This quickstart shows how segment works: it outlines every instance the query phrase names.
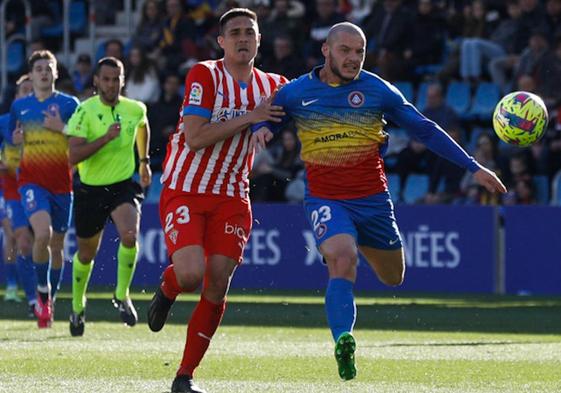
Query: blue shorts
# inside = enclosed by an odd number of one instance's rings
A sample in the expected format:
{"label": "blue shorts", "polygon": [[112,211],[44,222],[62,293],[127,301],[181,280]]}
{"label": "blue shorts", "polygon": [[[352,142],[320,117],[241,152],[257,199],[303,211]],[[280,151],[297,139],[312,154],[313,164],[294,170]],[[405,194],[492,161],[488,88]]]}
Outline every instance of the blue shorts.
{"label": "blue shorts", "polygon": [[4,220],[7,216],[6,207],[6,201],[3,196],[0,195],[0,222]]}
{"label": "blue shorts", "polygon": [[20,200],[6,200],[6,207],[7,215],[10,220],[11,224],[13,230],[23,227],[29,227],[29,222],[24,212],[23,207]]}
{"label": "blue shorts", "polygon": [[313,197],[305,197],[304,204],[307,217],[313,230],[318,248],[324,240],[338,234],[348,234],[354,237],[357,245],[386,250],[394,250],[402,247],[401,238],[394,214],[393,205],[388,192],[384,192],[357,199],[339,200],[325,199]]}
{"label": "blue shorts", "polygon": [[63,233],[66,232],[70,224],[73,198],[73,193],[54,194],[39,186],[32,184],[26,184],[18,189],[22,198],[21,202],[26,216],[28,219],[35,213],[39,211],[47,211],[51,217],[52,227],[55,232]]}

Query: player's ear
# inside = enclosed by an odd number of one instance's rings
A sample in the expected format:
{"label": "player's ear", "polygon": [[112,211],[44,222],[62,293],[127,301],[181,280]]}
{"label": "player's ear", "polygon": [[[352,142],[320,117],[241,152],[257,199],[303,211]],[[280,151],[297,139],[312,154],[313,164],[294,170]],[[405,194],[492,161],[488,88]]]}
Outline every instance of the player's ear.
{"label": "player's ear", "polygon": [[222,35],[218,35],[217,40],[217,42],[222,49],[223,49],[224,41],[224,37]]}
{"label": "player's ear", "polygon": [[328,58],[329,54],[329,45],[326,40],[326,42],[323,43],[321,49],[322,53],[325,58]]}

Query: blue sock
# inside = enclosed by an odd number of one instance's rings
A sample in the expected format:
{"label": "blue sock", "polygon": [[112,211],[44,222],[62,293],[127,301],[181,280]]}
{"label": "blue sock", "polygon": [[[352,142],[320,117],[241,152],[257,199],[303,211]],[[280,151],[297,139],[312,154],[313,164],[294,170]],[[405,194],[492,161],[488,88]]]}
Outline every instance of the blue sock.
{"label": "blue sock", "polygon": [[49,268],[49,264],[48,262],[42,263],[38,263],[34,261],[34,265],[37,277],[38,285],[40,292],[46,292],[46,288],[48,288],[48,284],[49,280],[48,276]]}
{"label": "blue sock", "polygon": [[17,286],[17,275],[16,264],[14,263],[8,263],[10,264],[5,264],[6,272],[6,286],[10,288],[18,287]]}
{"label": "blue sock", "polygon": [[17,255],[17,266],[19,278],[20,282],[23,287],[28,302],[34,302],[36,298],[37,278],[31,256],[25,256]]}
{"label": "blue sock", "polygon": [[353,282],[340,278],[330,279],[326,292],[325,301],[325,306],[328,323],[335,342],[343,332],[352,332],[356,316],[356,307],[353,292]]}
{"label": "blue sock", "polygon": [[57,292],[59,290],[62,279],[64,268],[64,260],[62,265],[60,269],[55,269],[51,267],[49,274],[49,279],[51,287],[51,298],[54,299]]}

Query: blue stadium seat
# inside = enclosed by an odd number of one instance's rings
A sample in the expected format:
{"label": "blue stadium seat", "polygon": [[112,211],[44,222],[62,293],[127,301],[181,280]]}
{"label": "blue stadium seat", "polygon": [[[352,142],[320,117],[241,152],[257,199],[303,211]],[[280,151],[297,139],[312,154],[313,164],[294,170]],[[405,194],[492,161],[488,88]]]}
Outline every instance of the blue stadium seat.
{"label": "blue stadium seat", "polygon": [[480,135],[485,133],[492,136],[493,138],[493,132],[492,130],[480,127],[474,127],[471,131],[471,132],[468,143],[466,145],[466,150],[471,153],[473,154],[475,151],[477,147],[477,141]]}
{"label": "blue stadium seat", "polygon": [[387,178],[389,191],[391,196],[391,200],[395,203],[399,202],[400,196],[400,178],[398,174],[394,174],[390,173],[391,174],[387,174]]}
{"label": "blue stadium seat", "polygon": [[400,91],[406,99],[407,101],[412,102],[413,102],[414,94],[413,84],[411,82],[405,81],[399,81],[394,83],[394,84]]}
{"label": "blue stadium seat", "polygon": [[[86,5],[84,1],[72,1],[69,10],[69,28],[71,33],[80,34],[85,32],[88,22]],[[63,34],[63,25],[61,21],[50,26],[41,29],[41,35],[45,37],[61,37]]]}
{"label": "blue stadium seat", "polygon": [[429,189],[429,179],[428,175],[420,174],[412,174],[408,176],[404,186],[403,193],[403,201],[408,204],[413,204],[426,195]]}
{"label": "blue stadium seat", "polygon": [[490,121],[496,105],[500,99],[500,89],[495,83],[481,82],[477,87],[474,96],[471,111],[470,109],[470,114],[473,119],[478,119],[484,121]]}
{"label": "blue stadium seat", "polygon": [[9,74],[15,74],[21,72],[25,65],[25,42],[18,40],[14,40],[9,43],[7,47],[7,65],[6,69]]}
{"label": "blue stadium seat", "polygon": [[417,109],[421,112],[423,112],[426,106],[426,97],[428,88],[430,83],[426,82],[423,82],[419,84],[417,92],[415,105]]}
{"label": "blue stadium seat", "polygon": [[462,118],[464,118],[468,115],[468,111],[471,103],[471,98],[470,87],[467,83],[458,81],[454,81],[449,84],[448,89],[446,95],[446,103],[455,110],[458,115]]}
{"label": "blue stadium seat", "polygon": [[548,177],[544,175],[533,176],[533,183],[535,190],[536,198],[536,202],[539,204],[545,205],[549,204],[549,184]]}

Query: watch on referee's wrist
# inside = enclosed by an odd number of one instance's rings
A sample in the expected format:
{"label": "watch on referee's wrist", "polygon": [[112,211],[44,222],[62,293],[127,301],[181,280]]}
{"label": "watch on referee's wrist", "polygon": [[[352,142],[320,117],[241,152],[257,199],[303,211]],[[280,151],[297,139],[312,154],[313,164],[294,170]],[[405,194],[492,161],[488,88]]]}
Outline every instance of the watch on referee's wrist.
{"label": "watch on referee's wrist", "polygon": [[150,157],[143,157],[145,158],[140,158],[139,161],[141,163],[150,164]]}

